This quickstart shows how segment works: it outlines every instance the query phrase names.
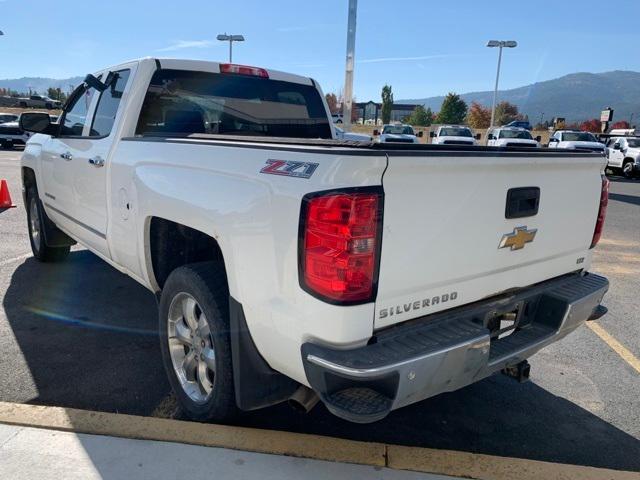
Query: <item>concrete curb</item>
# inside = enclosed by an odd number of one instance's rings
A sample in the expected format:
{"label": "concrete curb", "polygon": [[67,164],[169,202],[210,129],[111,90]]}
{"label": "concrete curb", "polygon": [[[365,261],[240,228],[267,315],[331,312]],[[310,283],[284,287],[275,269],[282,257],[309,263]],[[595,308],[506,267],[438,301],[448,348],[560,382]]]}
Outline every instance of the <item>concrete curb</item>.
{"label": "concrete curb", "polygon": [[570,479],[593,480],[599,479],[618,480],[640,480],[640,473],[627,472],[579,466],[434,449],[388,445],[379,443],[355,441],[315,435],[266,430],[109,413],[88,411],[67,408],[39,406],[0,402],[0,423],[81,433],[149,440],[163,441],[307,458],[312,459],[358,464],[486,480],[531,480],[543,478],[547,480],[566,480]]}

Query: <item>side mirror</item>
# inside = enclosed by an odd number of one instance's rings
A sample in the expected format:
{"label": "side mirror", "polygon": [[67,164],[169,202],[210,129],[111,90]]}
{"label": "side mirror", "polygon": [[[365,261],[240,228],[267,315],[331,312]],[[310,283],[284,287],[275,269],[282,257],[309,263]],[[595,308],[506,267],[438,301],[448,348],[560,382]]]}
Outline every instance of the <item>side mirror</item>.
{"label": "side mirror", "polygon": [[479,133],[474,136],[474,137],[476,140],[480,140],[481,138],[481,133],[480,135]]}
{"label": "side mirror", "polygon": [[435,138],[437,136],[436,133],[437,132],[431,131],[430,134],[430,138]]}
{"label": "side mirror", "polygon": [[535,139],[537,142],[541,142],[541,138],[543,137],[540,136],[536,136]]}
{"label": "side mirror", "polygon": [[621,148],[621,147],[620,143],[615,143],[613,147],[614,150],[620,150]]}
{"label": "side mirror", "polygon": [[50,117],[47,113],[39,112],[29,112],[21,114],[19,121],[19,125],[21,129],[28,132],[50,134],[52,133],[52,126]]}
{"label": "side mirror", "polygon": [[378,136],[380,134],[378,129],[374,129],[373,134],[374,136]]}
{"label": "side mirror", "polygon": [[495,138],[496,137],[492,134],[488,134],[487,139],[488,140],[494,140]]}
{"label": "side mirror", "polygon": [[560,141],[557,138],[553,137],[549,139],[549,143],[554,143]]}
{"label": "side mirror", "polygon": [[417,134],[417,138],[418,137],[422,138],[424,134],[424,132],[423,131],[419,131]]}

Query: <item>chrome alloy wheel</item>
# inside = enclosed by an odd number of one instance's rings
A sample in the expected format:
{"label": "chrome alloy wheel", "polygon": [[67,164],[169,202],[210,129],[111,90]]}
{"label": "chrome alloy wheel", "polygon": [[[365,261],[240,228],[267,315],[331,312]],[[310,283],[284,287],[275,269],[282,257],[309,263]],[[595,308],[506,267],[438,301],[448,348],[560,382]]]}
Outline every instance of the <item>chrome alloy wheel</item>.
{"label": "chrome alloy wheel", "polygon": [[30,233],[33,245],[35,250],[39,252],[40,246],[40,220],[37,202],[36,198],[32,197],[30,203],[29,207],[30,221]]}
{"label": "chrome alloy wheel", "polygon": [[211,398],[215,378],[216,360],[214,346],[210,328],[204,313],[195,299],[190,294],[182,292],[175,295],[169,308],[169,317],[167,321],[169,350],[173,367],[183,391],[196,403],[205,403]]}

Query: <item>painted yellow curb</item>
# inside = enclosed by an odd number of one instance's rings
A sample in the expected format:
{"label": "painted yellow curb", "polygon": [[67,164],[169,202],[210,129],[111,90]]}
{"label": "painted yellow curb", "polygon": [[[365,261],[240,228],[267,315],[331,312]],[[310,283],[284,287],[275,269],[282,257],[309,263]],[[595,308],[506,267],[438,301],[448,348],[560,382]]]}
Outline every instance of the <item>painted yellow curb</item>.
{"label": "painted yellow curb", "polygon": [[485,480],[640,480],[640,473],[629,472],[539,461],[516,458],[512,458],[462,452],[389,445],[387,448],[388,462],[387,466],[394,469],[407,470]]}
{"label": "painted yellow curb", "polygon": [[0,402],[0,423],[83,433],[141,439],[173,442],[273,454],[277,454],[323,460],[379,466],[385,466],[385,445],[377,443],[359,442],[315,435],[190,422],[119,414],[87,411],[67,408],[38,406]]}
{"label": "painted yellow curb", "polygon": [[58,407],[50,407],[0,402],[0,423],[81,433],[149,440],[164,441],[299,457],[337,462],[351,463],[485,480],[640,480],[640,473],[628,472],[580,466],[452,451],[400,446],[349,440],[315,435],[200,423],[158,418],[89,411]]}

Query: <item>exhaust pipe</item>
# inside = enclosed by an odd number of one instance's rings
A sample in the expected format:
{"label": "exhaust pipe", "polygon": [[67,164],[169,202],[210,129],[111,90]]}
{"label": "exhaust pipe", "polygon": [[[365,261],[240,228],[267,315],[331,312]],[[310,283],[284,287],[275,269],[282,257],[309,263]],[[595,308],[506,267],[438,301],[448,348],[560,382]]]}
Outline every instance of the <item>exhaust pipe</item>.
{"label": "exhaust pipe", "polygon": [[318,402],[320,397],[311,389],[305,386],[300,386],[291,396],[288,400],[288,404],[295,410],[301,413],[309,413]]}

